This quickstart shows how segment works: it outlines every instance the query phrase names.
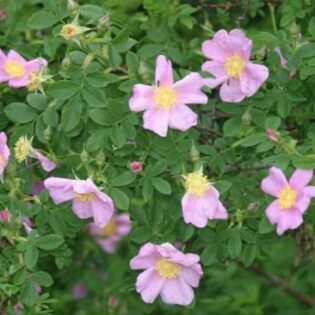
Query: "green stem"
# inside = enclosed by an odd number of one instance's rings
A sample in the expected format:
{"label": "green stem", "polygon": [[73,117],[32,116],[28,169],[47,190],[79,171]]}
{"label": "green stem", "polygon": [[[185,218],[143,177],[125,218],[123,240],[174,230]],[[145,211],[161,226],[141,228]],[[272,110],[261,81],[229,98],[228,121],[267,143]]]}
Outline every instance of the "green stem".
{"label": "green stem", "polygon": [[268,6],[270,14],[272,26],[274,33],[277,33],[278,31],[276,21],[275,14],[274,5],[272,3],[268,2]]}

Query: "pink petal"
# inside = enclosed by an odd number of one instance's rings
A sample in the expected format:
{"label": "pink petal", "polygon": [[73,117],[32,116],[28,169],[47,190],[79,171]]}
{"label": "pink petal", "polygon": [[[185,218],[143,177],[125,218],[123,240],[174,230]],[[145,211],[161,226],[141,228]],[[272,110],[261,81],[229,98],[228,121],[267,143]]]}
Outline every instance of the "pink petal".
{"label": "pink petal", "polygon": [[271,224],[276,224],[279,222],[282,211],[286,211],[282,209],[281,209],[279,205],[278,200],[275,200],[267,207],[266,211],[266,215]]}
{"label": "pink petal", "polygon": [[137,278],[136,287],[137,292],[141,294],[142,299],[147,303],[153,303],[156,298],[159,294],[161,290],[164,281],[163,280],[158,274],[155,270],[154,267],[152,267],[139,274]]}
{"label": "pink petal", "polygon": [[165,280],[161,291],[161,297],[164,303],[169,304],[187,305],[191,304],[194,298],[194,293],[191,287],[186,283],[182,277],[178,277],[180,278]]}
{"label": "pink petal", "polygon": [[138,255],[131,259],[130,264],[130,268],[134,270],[142,269],[146,269],[151,267],[155,265],[156,261],[160,258],[160,256],[156,249],[155,245],[151,243],[147,243],[141,247],[139,252]]}
{"label": "pink petal", "polygon": [[292,175],[289,181],[290,186],[291,186],[298,191],[302,189],[309,184],[313,177],[313,172],[314,171],[310,170],[297,169]]}
{"label": "pink petal", "polygon": [[8,82],[8,84],[10,87],[17,88],[24,87],[28,85],[29,83],[28,76],[23,76],[25,77],[17,78],[10,78]]}
{"label": "pink petal", "polygon": [[101,246],[104,251],[110,254],[112,254],[116,252],[117,250],[117,242],[110,238],[106,239],[101,239],[97,240],[97,243]]}
{"label": "pink petal", "polygon": [[104,227],[109,223],[113,216],[115,210],[114,206],[112,202],[110,203],[104,202],[98,198],[95,198],[91,203],[91,205],[94,221],[95,224],[100,227]]}
{"label": "pink petal", "polygon": [[218,61],[206,61],[202,66],[202,70],[210,73],[215,77],[213,78],[208,78],[204,79],[206,86],[207,84],[210,88],[214,88],[218,86],[224,82],[228,80],[228,76],[225,71],[224,69],[224,65],[222,62]]}
{"label": "pink petal", "polygon": [[281,49],[280,47],[275,47],[274,50],[279,56],[280,60],[280,63],[282,67],[285,67],[287,63],[287,61],[282,54]]}
{"label": "pink petal", "polygon": [[161,55],[157,57],[156,63],[155,82],[156,86],[166,86],[171,85],[173,84],[173,80],[172,65],[171,61],[166,58],[165,56]]}
{"label": "pink petal", "polygon": [[269,175],[264,179],[263,180],[261,184],[261,189],[266,193],[273,196],[277,197],[282,190],[288,185],[286,178],[281,169],[275,167],[271,167],[269,171]]}
{"label": "pink petal", "polygon": [[32,147],[31,152],[37,159],[38,159],[40,163],[42,168],[46,171],[49,172],[53,170],[57,167],[57,165],[45,156],[42,154],[37,150],[33,148]]}
{"label": "pink petal", "polygon": [[75,214],[81,219],[84,219],[92,217],[93,213],[92,207],[90,202],[82,202],[78,200],[74,199],[72,205],[72,209]]}
{"label": "pink petal", "polygon": [[236,53],[241,55],[244,59],[248,60],[250,57],[251,52],[252,48],[252,40],[246,37],[244,33],[241,30],[235,29],[229,33],[231,42],[231,44],[235,52]]}
{"label": "pink petal", "polygon": [[132,226],[129,215],[127,214],[123,214],[118,216],[117,216],[116,220],[117,224],[117,229],[116,233],[121,236],[124,236],[129,234],[132,228]]}
{"label": "pink petal", "polygon": [[242,92],[240,84],[240,81],[232,78],[231,77],[228,81],[224,82],[220,89],[220,98],[225,102],[237,103],[242,101],[245,97],[246,95]]}
{"label": "pink petal", "polygon": [[73,185],[74,181],[69,179],[53,177],[50,177],[44,181],[44,185],[47,190],[48,190],[51,197],[55,203],[55,204],[59,204],[73,199],[75,195],[74,191],[73,190]]}
{"label": "pink petal", "polygon": [[144,124],[144,128],[150,130],[163,137],[167,136],[168,126],[169,116],[169,112],[168,110],[153,108],[151,109],[147,109],[144,113],[143,118]]}
{"label": "pink petal", "polygon": [[[181,276],[190,286],[194,287],[198,287],[201,278],[202,272],[196,272],[193,268],[189,267],[181,267]],[[201,271],[201,268],[199,264],[198,264],[200,268]]]}
{"label": "pink petal", "polygon": [[228,34],[225,30],[221,30],[217,32],[216,32],[212,40],[208,40],[203,43],[202,46],[202,51],[204,55],[210,59],[224,62],[229,55],[231,55],[232,51],[230,49],[230,39]]}
{"label": "pink petal", "polygon": [[154,106],[154,102],[153,97],[154,89],[153,87],[141,84],[136,84],[133,89],[133,96],[130,98],[129,103],[129,107],[131,111],[136,111],[134,112],[142,111],[151,107]]}
{"label": "pink petal", "polygon": [[217,200],[217,206],[215,214],[214,214],[213,218],[209,217],[209,219],[217,219],[226,220],[228,218],[228,214],[227,210],[220,201],[221,200]]}
{"label": "pink petal", "polygon": [[4,68],[4,66],[6,62],[7,58],[6,56],[0,48],[0,83],[4,82],[8,80],[9,80],[10,77],[9,77]]}
{"label": "pink petal", "polygon": [[10,154],[10,150],[7,144],[7,137],[5,133],[4,132],[0,132],[0,155],[3,160],[1,164],[0,162],[0,175],[2,175],[9,162]]}
{"label": "pink petal", "polygon": [[303,194],[304,194],[309,197],[312,198],[314,198],[315,196],[315,186],[308,186],[303,189]]}
{"label": "pink petal", "polygon": [[181,80],[175,83],[173,87],[174,87],[177,93],[178,103],[185,104],[206,104],[208,99],[206,95],[202,92],[202,88],[205,83],[205,80],[197,73],[191,73],[185,77]]}
{"label": "pink petal", "polygon": [[303,192],[301,197],[299,198],[294,206],[295,209],[299,210],[302,214],[306,212],[306,211],[309,207],[311,200],[308,196],[303,193],[305,192]]}
{"label": "pink petal", "polygon": [[[200,202],[199,198],[186,193],[182,199],[182,207],[183,215],[185,223],[190,223],[196,226],[197,227],[202,228],[206,226],[208,222],[208,219],[205,213],[204,205],[203,202]],[[214,209],[214,205],[207,204],[206,207],[211,207]]]}
{"label": "pink petal", "polygon": [[44,67],[48,65],[48,61],[43,58],[37,58],[27,62],[26,67],[26,68],[29,73],[34,72],[38,72]]}
{"label": "pink petal", "polygon": [[258,64],[248,63],[245,68],[244,72],[240,75],[240,81],[241,91],[248,97],[249,97],[255,94],[261,86],[267,79],[269,75],[269,71],[267,67]]}
{"label": "pink petal", "polygon": [[10,50],[7,55],[7,58],[11,60],[12,59],[20,62],[21,64],[25,65],[27,62],[26,61],[20,54],[13,50]]}
{"label": "pink petal", "polygon": [[303,222],[303,218],[301,213],[297,210],[293,209],[285,209],[281,214],[279,222],[277,228],[277,233],[278,235],[282,235],[286,230],[291,229],[295,229],[299,227]]}
{"label": "pink petal", "polygon": [[189,108],[185,105],[177,105],[170,111],[169,120],[169,127],[175,129],[182,130],[180,131],[185,131],[196,125],[197,125],[198,116]]}

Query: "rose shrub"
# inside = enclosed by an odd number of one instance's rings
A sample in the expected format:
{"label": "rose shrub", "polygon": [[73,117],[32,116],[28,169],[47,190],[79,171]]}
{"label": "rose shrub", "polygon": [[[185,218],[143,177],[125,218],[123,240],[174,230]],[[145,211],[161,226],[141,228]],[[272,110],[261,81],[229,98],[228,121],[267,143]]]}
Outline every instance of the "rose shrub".
{"label": "rose shrub", "polygon": [[197,314],[252,315],[277,314],[312,315],[315,309],[314,280],[315,238],[313,224],[315,218],[313,170],[315,166],[315,43],[315,3],[310,0],[214,0],[93,0],[20,0],[0,2],[0,249],[0,314]]}

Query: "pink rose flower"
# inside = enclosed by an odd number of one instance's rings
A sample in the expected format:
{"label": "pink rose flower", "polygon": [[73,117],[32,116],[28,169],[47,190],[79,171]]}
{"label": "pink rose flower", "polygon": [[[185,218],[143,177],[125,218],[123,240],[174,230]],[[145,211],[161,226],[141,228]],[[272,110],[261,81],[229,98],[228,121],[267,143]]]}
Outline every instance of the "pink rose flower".
{"label": "pink rose flower", "polygon": [[145,111],[143,116],[144,128],[150,130],[163,137],[167,136],[168,127],[180,130],[185,131],[197,124],[197,115],[188,107],[184,104],[207,104],[207,96],[201,91],[204,81],[198,73],[191,73],[181,80],[175,83],[173,82],[172,64],[165,56],[161,55],[157,58],[156,64],[155,81],[154,87],[141,84],[134,85],[133,95],[129,102],[129,106],[131,110],[136,112],[141,111]]}
{"label": "pink rose flower", "polygon": [[11,216],[10,212],[6,209],[2,210],[0,212],[0,222],[10,222],[11,220]]}
{"label": "pink rose flower", "polygon": [[141,172],[143,169],[143,163],[139,161],[133,161],[130,165],[131,170],[135,173]]}
{"label": "pink rose flower", "polygon": [[0,132],[0,176],[2,176],[4,172],[4,170],[7,166],[9,162],[10,152],[9,148],[7,145],[7,137],[5,133],[4,132]]}
{"label": "pink rose flower", "polygon": [[298,228],[303,222],[303,215],[308,208],[312,197],[315,197],[315,186],[307,186],[312,179],[314,171],[308,170],[297,169],[293,174],[288,182],[282,171],[279,168],[273,167],[269,171],[269,175],[261,182],[261,189],[266,193],[277,198],[270,204],[266,210],[267,217],[271,224],[277,224],[277,234],[282,235],[286,230]]}
{"label": "pink rose flower", "polygon": [[157,245],[148,243],[141,247],[139,254],[130,261],[130,267],[134,270],[145,270],[137,277],[136,287],[136,291],[141,294],[142,299],[147,303],[153,303],[157,296],[160,295],[163,302],[170,304],[187,305],[191,304],[194,298],[194,292],[192,288],[198,287],[200,279],[203,274],[199,261],[200,259],[199,255],[189,253],[185,254],[180,251],[170,244],[166,243],[161,245]]}
{"label": "pink rose flower", "polygon": [[120,215],[114,215],[107,225],[102,228],[92,223],[89,226],[89,230],[91,235],[95,236],[97,239],[97,243],[103,248],[105,252],[112,254],[116,252],[119,241],[125,236],[129,234],[132,228],[130,219],[128,214],[122,214]]}
{"label": "pink rose flower", "polygon": [[42,58],[37,58],[30,61],[26,61],[23,57],[13,50],[10,50],[7,56],[0,50],[0,83],[8,81],[8,85],[14,88],[18,88],[26,86],[29,84],[31,75],[40,71],[42,67],[47,66],[47,61]]}
{"label": "pink rose flower", "polygon": [[228,215],[226,208],[222,204],[219,199],[219,193],[213,185],[209,183],[207,177],[198,172],[194,172],[185,176],[186,181],[185,185],[186,189],[186,193],[182,199],[182,209],[185,223],[191,223],[197,227],[202,228],[206,226],[209,220],[220,219],[227,219]]}
{"label": "pink rose flower", "polygon": [[220,89],[220,97],[225,102],[241,102],[245,97],[249,97],[255,94],[261,85],[265,82],[269,75],[269,71],[267,67],[258,64],[254,64],[249,61],[252,47],[252,41],[246,37],[242,31],[235,29],[229,33],[224,30],[217,31],[212,40],[208,40],[203,43],[202,48],[203,54],[211,60],[204,63],[201,70],[210,72],[214,77],[205,80],[205,84],[212,88],[222,85]]}
{"label": "pink rose flower", "polygon": [[111,198],[100,190],[93,182],[91,179],[81,180],[73,180],[64,178],[50,177],[44,181],[45,188],[48,189],[50,196],[57,205],[67,201],[72,201],[72,210],[79,218],[84,219],[94,217],[94,222],[97,226],[102,227],[106,226],[111,220],[115,210],[113,202]]}

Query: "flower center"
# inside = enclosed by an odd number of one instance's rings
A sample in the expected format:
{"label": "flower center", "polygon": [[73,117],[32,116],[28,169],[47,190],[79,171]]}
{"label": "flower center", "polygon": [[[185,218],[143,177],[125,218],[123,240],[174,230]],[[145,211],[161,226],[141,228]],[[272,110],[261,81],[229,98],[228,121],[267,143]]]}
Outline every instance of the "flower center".
{"label": "flower center", "polygon": [[278,197],[280,208],[284,209],[291,208],[296,202],[297,196],[297,192],[290,187],[288,186],[281,191]]}
{"label": "flower center", "polygon": [[196,172],[194,172],[187,175],[186,180],[185,186],[188,193],[198,197],[202,196],[207,192],[210,187],[210,183],[208,181],[207,177],[200,174]]}
{"label": "flower center", "polygon": [[96,196],[95,193],[91,192],[93,193],[75,193],[75,199],[81,202],[87,203],[92,201],[94,200]]}
{"label": "flower center", "polygon": [[180,273],[180,267],[178,264],[171,262],[164,258],[162,258],[158,260],[155,266],[155,268],[159,274],[163,279],[173,279],[177,277]]}
{"label": "flower center", "polygon": [[66,39],[67,40],[68,40],[78,35],[78,27],[76,25],[72,24],[67,24],[62,27],[62,29],[60,35]]}
{"label": "flower center", "polygon": [[106,226],[102,228],[102,235],[105,236],[110,236],[114,234],[115,234],[115,233],[117,229],[117,224],[115,220],[111,220]]}
{"label": "flower center", "polygon": [[31,148],[31,144],[27,137],[23,136],[19,138],[15,145],[15,148],[14,148],[16,160],[20,163],[24,161],[27,157],[29,154]]}
{"label": "flower center", "polygon": [[8,60],[5,64],[5,70],[10,77],[15,78],[20,78],[24,76],[26,72],[25,66],[20,62],[16,60]]}
{"label": "flower center", "polygon": [[29,79],[29,84],[27,86],[28,91],[31,92],[35,92],[39,87],[41,83],[41,80],[40,73],[36,71],[33,71],[30,76]]}
{"label": "flower center", "polygon": [[245,61],[238,55],[233,55],[229,57],[228,57],[225,62],[224,65],[224,69],[230,78],[238,78],[243,71],[245,67]]}
{"label": "flower center", "polygon": [[176,103],[177,99],[177,94],[174,88],[170,86],[167,86],[163,87],[159,87],[155,90],[154,95],[154,100],[156,107],[163,109],[170,109],[174,107]]}

